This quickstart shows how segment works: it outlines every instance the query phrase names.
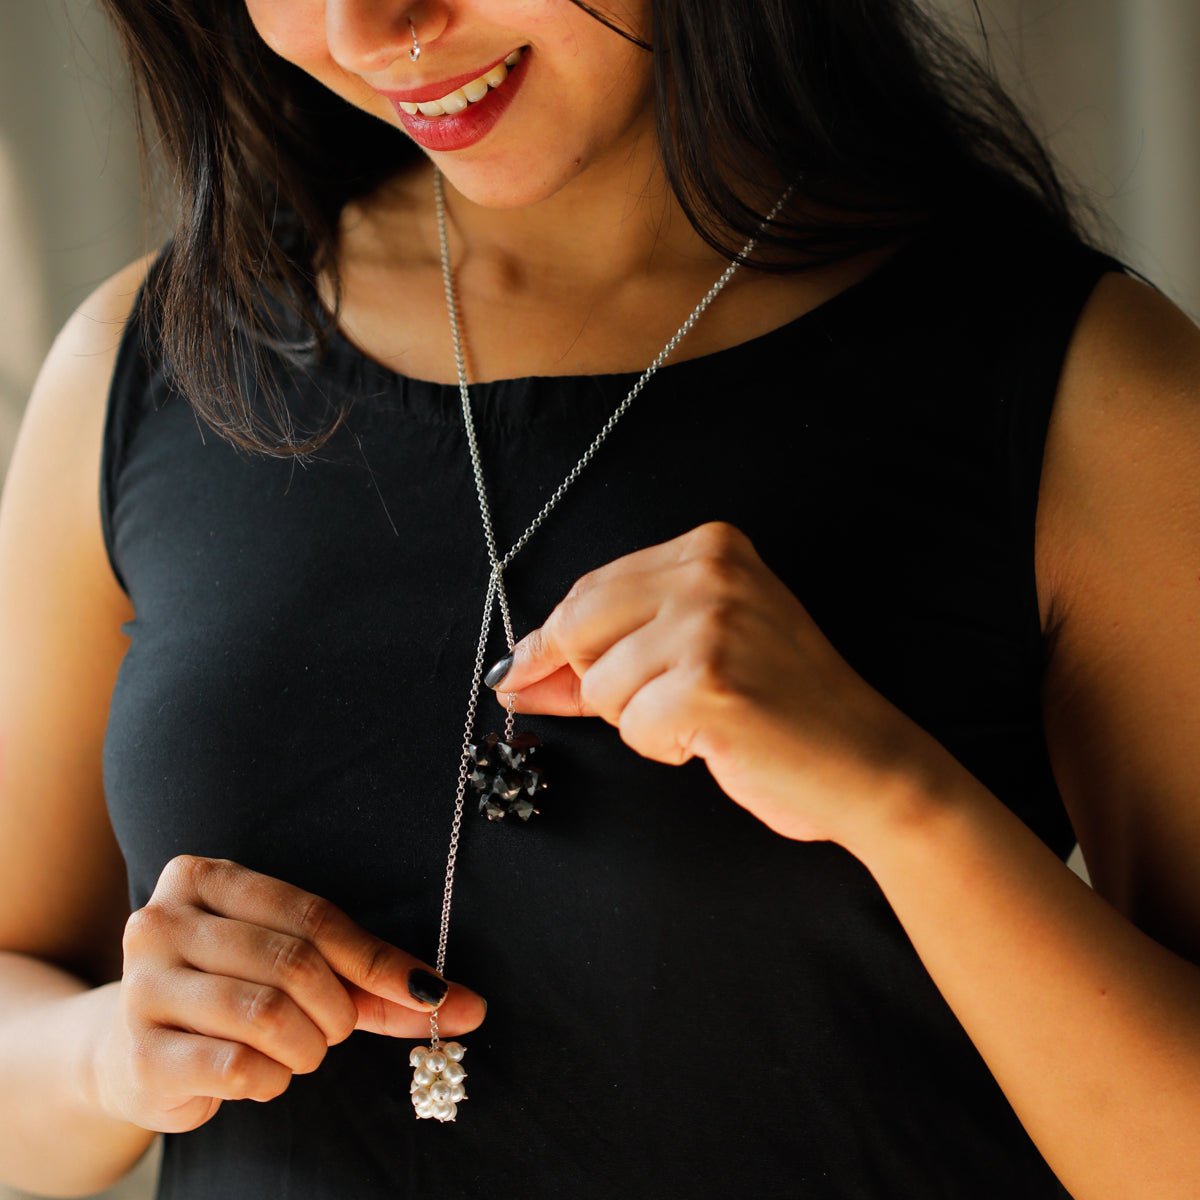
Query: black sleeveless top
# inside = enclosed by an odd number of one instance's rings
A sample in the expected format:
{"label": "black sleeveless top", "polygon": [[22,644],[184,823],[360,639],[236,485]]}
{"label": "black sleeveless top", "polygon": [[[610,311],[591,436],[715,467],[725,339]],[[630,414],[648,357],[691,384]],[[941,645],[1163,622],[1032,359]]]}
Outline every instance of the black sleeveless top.
{"label": "black sleeveless top", "polygon": [[[447,971],[490,1000],[486,1024],[466,1038],[469,1097],[453,1126],[413,1118],[407,1042],[357,1033],[270,1104],[228,1103],[200,1130],[167,1138],[159,1194],[168,1200],[687,1197],[1029,1199],[1065,1196],[933,984],[867,870],[838,846],[785,841],[723,796],[700,762],[674,769],[640,759],[600,720],[528,719],[553,750],[553,785],[529,826],[467,817],[459,862]],[[229,858],[332,899],[372,933],[433,960],[461,734],[487,569],[455,388],[399,378],[340,340],[311,379],[287,383],[296,412],[320,412],[324,394],[349,387],[357,398],[348,424],[311,463],[252,457],[203,429],[146,355],[143,315],[134,313],[119,355],[106,434],[102,513],[112,562],[137,614],[112,700],[104,783],[136,906],[145,903],[166,860],[181,852]],[[506,576],[518,634],[536,626],[582,572],[716,518],[741,527],[856,671],[935,736],[1058,853],[1074,842],[1049,766],[1038,699],[1043,658],[1034,575],[1034,518],[1043,442],[1065,348],[1084,302],[1111,259],[1039,232],[942,231],[909,245],[876,273],[811,313],[749,343],[662,369]],[[512,543],[634,382],[634,375],[501,381],[472,388],[499,543]],[[485,696],[479,732],[502,716]]]}

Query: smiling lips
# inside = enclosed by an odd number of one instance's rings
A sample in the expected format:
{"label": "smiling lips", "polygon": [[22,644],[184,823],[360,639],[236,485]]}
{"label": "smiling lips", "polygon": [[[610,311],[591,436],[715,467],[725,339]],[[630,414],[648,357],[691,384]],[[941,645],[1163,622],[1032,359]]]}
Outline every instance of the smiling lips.
{"label": "smiling lips", "polygon": [[522,50],[518,49],[478,77],[436,99],[417,103],[400,100],[395,101],[399,109],[410,115],[420,114],[427,117],[457,114],[484,97],[490,89],[498,88],[507,78],[509,71],[522,57]]}
{"label": "smiling lips", "polygon": [[525,75],[526,57],[524,48],[519,48],[477,76],[460,83],[453,80],[443,95],[429,98],[429,88],[383,93],[395,107],[402,124],[412,138],[427,149],[445,151],[463,149],[482,139],[496,123],[515,95]]}

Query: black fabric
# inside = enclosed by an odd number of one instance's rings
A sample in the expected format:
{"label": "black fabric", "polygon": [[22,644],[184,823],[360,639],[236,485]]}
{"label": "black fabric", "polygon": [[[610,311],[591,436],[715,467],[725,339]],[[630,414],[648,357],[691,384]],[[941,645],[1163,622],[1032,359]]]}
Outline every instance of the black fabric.
{"label": "black fabric", "polygon": [[[167,1200],[443,1197],[881,1197],[1030,1200],[1065,1195],[1026,1136],[862,865],[834,845],[788,843],[726,800],[698,763],[678,770],[640,760],[600,721],[528,720],[554,751],[540,820],[464,826],[448,970],[490,1000],[488,1021],[466,1041],[469,1097],[453,1127],[413,1119],[406,1043],[358,1033],[272,1104],[227,1104],[199,1131],[167,1138],[159,1195]],[[248,456],[206,432],[148,362],[137,317],[124,340],[112,394],[103,479],[104,522],[113,562],[137,612],[111,707],[104,781],[135,904],[145,903],[165,862],[179,852],[226,857],[329,897],[371,931],[432,960],[462,725],[487,571],[455,389],[398,378],[341,341],[311,381],[291,384],[295,411],[320,413],[327,393],[349,387],[358,398],[348,425],[316,461],[302,464]],[[1033,567],[1034,516],[1043,439],[1065,348],[1084,301],[1111,259],[1032,232],[942,233],[906,247],[885,268],[807,316],[739,347],[663,369],[511,569],[508,584],[518,631],[535,627],[581,572],[715,518],[739,525],[858,672],[932,733],[1061,855],[1074,841],[1049,768],[1038,705],[1042,657]],[[472,389],[499,540],[510,544],[561,479],[634,379],[610,376],[497,382]],[[489,696],[479,731],[501,720]]]}

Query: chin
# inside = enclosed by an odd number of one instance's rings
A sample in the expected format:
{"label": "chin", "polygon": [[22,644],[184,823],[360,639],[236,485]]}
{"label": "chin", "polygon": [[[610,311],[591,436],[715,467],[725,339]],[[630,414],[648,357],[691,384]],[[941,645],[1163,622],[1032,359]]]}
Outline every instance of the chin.
{"label": "chin", "polygon": [[568,163],[553,164],[543,161],[523,167],[508,161],[501,167],[462,163],[440,157],[434,160],[451,187],[470,202],[484,208],[502,210],[530,207],[550,198],[578,179],[585,169],[581,160]]}

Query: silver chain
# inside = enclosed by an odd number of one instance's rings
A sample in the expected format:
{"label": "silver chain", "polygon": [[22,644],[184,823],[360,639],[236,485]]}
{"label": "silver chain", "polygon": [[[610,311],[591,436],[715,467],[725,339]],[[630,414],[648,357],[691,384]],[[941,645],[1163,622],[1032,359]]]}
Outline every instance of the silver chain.
{"label": "silver chain", "polygon": [[[581,474],[630,405],[756,248],[757,237],[751,238],[684,321],[626,395],[562,482],[502,558],[498,553],[469,396],[464,352],[448,245],[444,192],[441,172],[434,172],[435,206],[443,282],[453,346],[464,425],[490,569],[489,578],[468,703],[447,861],[435,967],[439,975],[444,975],[453,889],[469,770],[470,752],[480,685],[494,605],[498,602],[508,648],[514,648],[515,638],[502,574]],[[776,218],[792,192],[789,186],[762,223],[759,233]],[[506,725],[506,738],[512,738],[514,699],[510,696]],[[438,1044],[437,1012],[431,1014],[431,1039],[435,1049]]]}

